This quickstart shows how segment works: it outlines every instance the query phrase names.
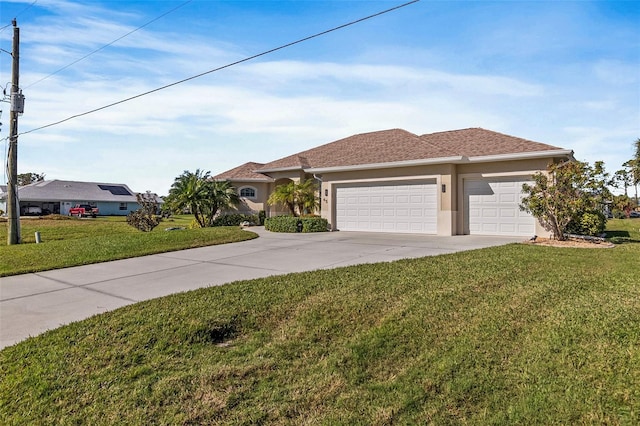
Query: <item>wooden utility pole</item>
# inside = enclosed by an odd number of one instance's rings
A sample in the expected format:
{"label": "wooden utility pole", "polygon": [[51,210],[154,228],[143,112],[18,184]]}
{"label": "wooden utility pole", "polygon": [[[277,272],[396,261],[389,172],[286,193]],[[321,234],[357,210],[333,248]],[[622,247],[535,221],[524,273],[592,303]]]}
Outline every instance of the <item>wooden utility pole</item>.
{"label": "wooden utility pole", "polygon": [[8,170],[7,201],[8,228],[7,245],[20,244],[20,219],[19,204],[17,194],[17,153],[18,131],[18,115],[23,112],[24,99],[19,89],[19,30],[15,18],[12,22],[14,31],[13,35],[12,62],[12,79],[10,95],[11,100],[10,117],[9,145],[8,162],[7,166]]}

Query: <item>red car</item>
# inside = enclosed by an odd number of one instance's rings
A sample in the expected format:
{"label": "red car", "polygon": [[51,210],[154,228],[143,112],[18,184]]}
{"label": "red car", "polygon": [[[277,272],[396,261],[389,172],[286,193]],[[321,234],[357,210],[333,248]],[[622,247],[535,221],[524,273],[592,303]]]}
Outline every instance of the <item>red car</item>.
{"label": "red car", "polygon": [[69,216],[75,216],[79,218],[84,217],[88,217],[90,216],[94,218],[98,215],[99,211],[98,208],[93,207],[87,204],[78,204],[69,209]]}

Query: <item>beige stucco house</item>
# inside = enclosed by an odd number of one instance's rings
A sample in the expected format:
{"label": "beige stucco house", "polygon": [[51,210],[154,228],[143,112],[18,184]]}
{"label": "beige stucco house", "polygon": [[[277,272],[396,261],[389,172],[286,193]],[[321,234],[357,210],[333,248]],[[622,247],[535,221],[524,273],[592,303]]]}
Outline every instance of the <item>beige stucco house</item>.
{"label": "beige stucco house", "polygon": [[573,159],[573,151],[480,128],[471,128],[427,134],[420,136],[401,129],[393,129],[355,135],[267,163],[247,163],[216,176],[216,180],[230,180],[237,189],[242,200],[241,211],[266,211],[268,216],[284,213],[276,207],[267,205],[266,200],[276,185],[313,178],[319,182],[320,214],[330,222],[331,230],[413,233],[444,235],[468,234],[522,236],[549,235],[534,218],[519,209],[522,184],[531,181],[532,174],[545,170],[549,163]]}

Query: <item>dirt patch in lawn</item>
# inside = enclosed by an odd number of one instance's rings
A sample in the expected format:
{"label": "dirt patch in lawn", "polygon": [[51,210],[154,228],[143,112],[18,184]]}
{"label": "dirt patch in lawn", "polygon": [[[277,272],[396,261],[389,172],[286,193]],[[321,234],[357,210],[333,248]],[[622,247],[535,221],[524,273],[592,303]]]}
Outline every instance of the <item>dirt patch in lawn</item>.
{"label": "dirt patch in lawn", "polygon": [[524,244],[546,246],[559,247],[582,248],[611,248],[616,246],[610,242],[602,241],[590,241],[579,239],[574,239],[570,238],[564,241],[555,240],[547,238],[541,238],[539,237],[534,241],[529,240],[524,242]]}

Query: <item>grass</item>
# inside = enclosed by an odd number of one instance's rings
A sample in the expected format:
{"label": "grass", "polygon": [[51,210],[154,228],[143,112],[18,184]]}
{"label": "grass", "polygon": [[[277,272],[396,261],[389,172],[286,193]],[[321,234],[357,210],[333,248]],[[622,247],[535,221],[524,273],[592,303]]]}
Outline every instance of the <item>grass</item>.
{"label": "grass", "polygon": [[[639,243],[625,243],[610,249],[555,248],[516,244],[456,254],[272,277],[193,291],[136,304],[54,330],[0,351],[0,424],[118,424],[135,425],[158,424],[377,424],[639,424],[640,418],[640,318]],[[632,222],[612,221],[610,226],[640,241],[640,231]]]}
{"label": "grass", "polygon": [[[94,219],[81,219],[55,216],[50,219],[26,219],[21,221],[22,244],[6,246],[7,226],[0,226],[0,276],[5,276],[108,261],[189,248],[234,242],[255,238],[256,234],[241,230],[237,227],[226,227],[164,231],[170,227],[187,227],[191,220],[192,216],[182,216],[166,219],[151,232],[141,232],[126,224],[125,217],[101,217]],[[40,232],[42,243],[35,244],[35,231]]]}

